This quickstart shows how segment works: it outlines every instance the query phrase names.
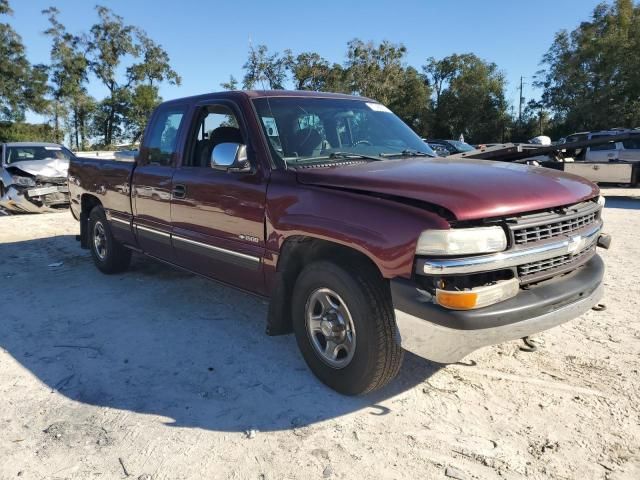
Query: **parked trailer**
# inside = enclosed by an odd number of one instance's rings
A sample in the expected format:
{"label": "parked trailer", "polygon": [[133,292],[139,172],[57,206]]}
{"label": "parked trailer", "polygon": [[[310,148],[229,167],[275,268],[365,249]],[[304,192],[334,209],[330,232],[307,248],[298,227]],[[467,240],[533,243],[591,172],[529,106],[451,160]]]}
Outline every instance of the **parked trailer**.
{"label": "parked trailer", "polygon": [[583,156],[589,148],[603,145],[632,140],[640,141],[640,131],[636,130],[617,134],[612,134],[589,139],[559,144],[542,146],[534,144],[509,143],[487,146],[472,151],[449,155],[448,159],[459,158],[481,159],[522,163],[537,163],[543,166],[579,175],[597,183],[616,183],[637,186],[640,182],[640,160],[620,159],[613,158],[608,161],[588,160]]}

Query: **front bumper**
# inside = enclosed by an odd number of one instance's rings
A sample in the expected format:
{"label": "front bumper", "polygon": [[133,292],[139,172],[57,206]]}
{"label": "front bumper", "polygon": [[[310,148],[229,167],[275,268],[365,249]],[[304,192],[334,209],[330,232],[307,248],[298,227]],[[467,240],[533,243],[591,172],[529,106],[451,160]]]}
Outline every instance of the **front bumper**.
{"label": "front bumper", "polygon": [[5,193],[0,199],[0,206],[10,211],[24,213],[42,213],[58,211],[68,208],[69,204],[69,192],[67,186],[45,186],[28,188],[11,185],[7,189]]}
{"label": "front bumper", "polygon": [[420,356],[441,363],[454,363],[478,348],[520,338],[543,331],[582,315],[599,302],[604,293],[603,283],[604,263],[596,254],[592,259],[571,273],[561,277],[555,278],[521,291],[515,297],[497,304],[475,310],[457,311],[446,309],[436,304],[411,281],[397,279],[390,281],[396,320],[402,348]]}

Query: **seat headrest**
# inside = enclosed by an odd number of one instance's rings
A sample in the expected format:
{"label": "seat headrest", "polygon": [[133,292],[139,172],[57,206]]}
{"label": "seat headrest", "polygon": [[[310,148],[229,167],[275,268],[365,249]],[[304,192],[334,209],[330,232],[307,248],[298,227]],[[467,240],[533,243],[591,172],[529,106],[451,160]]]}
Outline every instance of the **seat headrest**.
{"label": "seat headrest", "polygon": [[243,144],[244,142],[239,128],[235,127],[229,127],[225,126],[223,127],[219,127],[213,130],[210,137],[210,142],[215,145],[229,142]]}
{"label": "seat headrest", "polygon": [[320,133],[315,128],[305,128],[296,133],[294,141],[296,145],[296,150],[299,155],[303,155],[305,156],[310,155],[321,146],[323,139]]}

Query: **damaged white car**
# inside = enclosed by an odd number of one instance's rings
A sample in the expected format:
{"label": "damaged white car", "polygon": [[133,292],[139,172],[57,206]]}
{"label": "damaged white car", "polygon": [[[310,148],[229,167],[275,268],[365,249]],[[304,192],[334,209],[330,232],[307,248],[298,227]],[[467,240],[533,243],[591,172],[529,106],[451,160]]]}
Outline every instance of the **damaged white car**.
{"label": "damaged white car", "polygon": [[35,143],[17,142],[2,144],[2,154],[0,166],[0,207],[13,212],[34,213],[49,212],[69,208],[69,193],[67,181],[69,162],[73,155],[69,150],[60,145],[48,143]]}

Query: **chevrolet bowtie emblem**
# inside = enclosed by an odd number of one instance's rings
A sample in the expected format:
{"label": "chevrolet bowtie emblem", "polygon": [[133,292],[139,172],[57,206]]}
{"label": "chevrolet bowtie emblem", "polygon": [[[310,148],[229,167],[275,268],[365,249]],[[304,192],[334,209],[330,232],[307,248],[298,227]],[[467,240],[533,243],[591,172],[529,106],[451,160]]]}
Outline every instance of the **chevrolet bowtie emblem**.
{"label": "chevrolet bowtie emblem", "polygon": [[579,235],[570,238],[569,241],[567,248],[569,255],[573,255],[577,252],[581,250],[584,245],[586,239],[582,237]]}

